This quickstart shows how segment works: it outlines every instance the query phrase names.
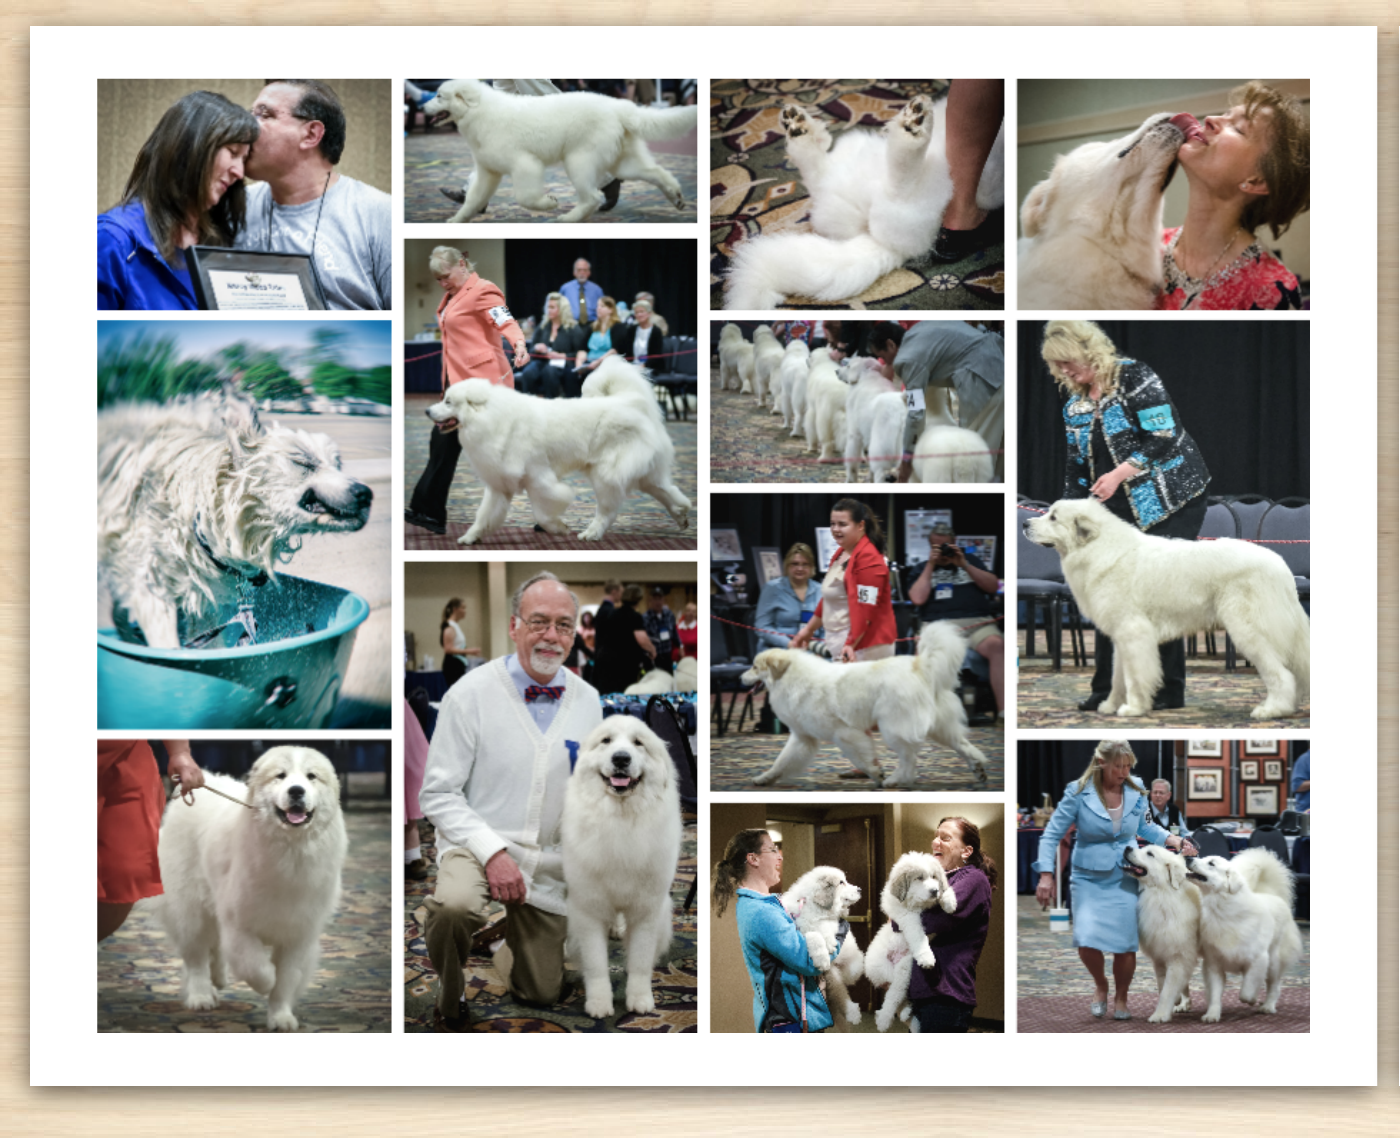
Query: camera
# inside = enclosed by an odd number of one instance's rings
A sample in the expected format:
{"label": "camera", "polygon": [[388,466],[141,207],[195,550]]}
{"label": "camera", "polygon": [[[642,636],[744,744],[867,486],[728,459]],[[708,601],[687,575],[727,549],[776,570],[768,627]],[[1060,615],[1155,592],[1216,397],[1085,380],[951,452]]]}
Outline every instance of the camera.
{"label": "camera", "polygon": [[943,543],[939,547],[940,555],[946,557],[956,557],[959,551],[955,545]]}

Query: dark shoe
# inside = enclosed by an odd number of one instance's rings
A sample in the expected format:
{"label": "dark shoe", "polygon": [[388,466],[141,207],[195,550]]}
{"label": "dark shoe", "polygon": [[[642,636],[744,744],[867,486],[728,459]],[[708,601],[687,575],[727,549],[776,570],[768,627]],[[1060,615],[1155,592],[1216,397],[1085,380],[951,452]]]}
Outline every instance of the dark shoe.
{"label": "dark shoe", "polygon": [[1171,699],[1160,693],[1153,699],[1152,710],[1157,711],[1180,709],[1185,706],[1184,698],[1180,700]]}
{"label": "dark shoe", "polygon": [[503,915],[498,920],[477,931],[472,937],[470,950],[472,955],[490,955],[490,944],[505,938],[507,916]]}
{"label": "dark shoe", "polygon": [[446,533],[446,521],[439,521],[411,509],[405,509],[405,520],[410,524],[437,534],[442,535]]}
{"label": "dark shoe", "polygon": [[1100,706],[1107,698],[1108,693],[1092,692],[1089,697],[1077,704],[1078,711],[1091,712],[1097,711]]}
{"label": "dark shoe", "polygon": [[425,858],[420,857],[405,864],[405,875],[409,880],[420,881],[426,880],[429,875],[428,863]]}
{"label": "dark shoe", "polygon": [[451,201],[459,206],[464,204],[465,200],[465,191],[462,189],[449,189],[445,187],[440,187],[440,192]]}
{"label": "dark shoe", "polygon": [[1002,243],[1004,232],[1004,212],[1001,208],[990,211],[982,223],[972,230],[950,230],[942,227],[929,255],[933,261],[946,264],[959,262],[994,245]]}
{"label": "dark shoe", "polygon": [[869,776],[864,772],[857,769],[853,769],[848,771],[844,771],[838,774],[838,778],[844,780],[869,780]]}
{"label": "dark shoe", "polygon": [[619,179],[615,178],[601,188],[605,198],[604,204],[600,207],[599,212],[607,212],[612,210],[616,205],[619,199],[621,183]]}
{"label": "dark shoe", "polygon": [[459,1004],[457,1015],[452,1017],[445,1015],[441,1009],[435,1006],[433,1010],[433,1031],[444,1033],[460,1033],[468,1030],[471,1022],[469,1006],[463,999]]}

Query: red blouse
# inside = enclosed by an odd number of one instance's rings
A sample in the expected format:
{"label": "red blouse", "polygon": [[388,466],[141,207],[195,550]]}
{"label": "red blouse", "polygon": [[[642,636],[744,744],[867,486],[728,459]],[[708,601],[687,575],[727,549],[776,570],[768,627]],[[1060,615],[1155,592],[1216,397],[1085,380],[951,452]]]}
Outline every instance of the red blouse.
{"label": "red blouse", "polygon": [[[1269,310],[1301,308],[1302,300],[1298,279],[1279,260],[1256,244],[1252,244],[1248,249],[1213,277],[1213,283],[1193,301],[1190,310]],[[1154,306],[1158,310],[1183,310],[1189,295],[1179,287],[1157,295]],[[1179,231],[1179,227],[1162,232],[1162,246],[1164,253]]]}
{"label": "red blouse", "polygon": [[[850,628],[846,643],[855,649],[861,650],[893,643],[896,638],[896,625],[891,601],[889,571],[885,560],[868,537],[863,537],[852,551],[846,565],[845,578],[850,618]],[[815,615],[821,616],[822,603],[818,602]]]}

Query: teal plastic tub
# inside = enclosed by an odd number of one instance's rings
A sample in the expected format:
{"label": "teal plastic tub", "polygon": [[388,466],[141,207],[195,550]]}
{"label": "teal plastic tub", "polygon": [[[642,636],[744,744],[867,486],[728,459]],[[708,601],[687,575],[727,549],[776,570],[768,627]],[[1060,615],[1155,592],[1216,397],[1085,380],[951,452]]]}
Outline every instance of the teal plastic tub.
{"label": "teal plastic tub", "polygon": [[[295,577],[279,576],[275,582],[253,592],[259,642],[253,646],[204,649],[157,649],[121,640],[113,628],[98,631],[98,728],[129,729],[155,733],[191,729],[325,728],[337,703],[358,628],[369,617],[369,605],[362,597],[343,589]],[[234,606],[210,621],[211,627],[235,618]]]}

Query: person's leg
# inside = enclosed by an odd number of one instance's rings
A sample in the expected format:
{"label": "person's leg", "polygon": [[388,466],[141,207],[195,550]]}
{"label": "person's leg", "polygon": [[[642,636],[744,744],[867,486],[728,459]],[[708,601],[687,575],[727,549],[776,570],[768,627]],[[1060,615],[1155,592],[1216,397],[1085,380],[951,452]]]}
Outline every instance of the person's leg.
{"label": "person's leg", "polygon": [[1183,708],[1185,703],[1186,661],[1185,640],[1179,638],[1160,645],[1159,650],[1163,679],[1155,703],[1169,709]]}
{"label": "person's leg", "polygon": [[442,432],[433,426],[428,461],[411,497],[409,507],[412,511],[439,522],[445,521],[447,501],[461,450],[461,445],[456,431]]}
{"label": "person's leg", "polygon": [[987,218],[987,211],[977,207],[977,190],[982,171],[1002,123],[1004,108],[1004,81],[999,79],[958,79],[951,83],[946,104],[946,151],[954,188],[953,197],[944,214],[942,227],[951,230],[973,230]]}
{"label": "person's leg", "polygon": [[1115,993],[1114,998],[1114,1013],[1127,1013],[1127,995],[1136,969],[1137,957],[1136,952],[1120,952],[1113,955],[1113,972]]}
{"label": "person's leg", "polygon": [[516,998],[527,1005],[549,1007],[559,1002],[563,987],[566,917],[545,912],[527,904],[510,906],[506,929],[506,944],[494,955],[496,970]]}
{"label": "person's leg", "polygon": [[934,1000],[919,1000],[910,1002],[920,1034],[937,1033],[966,1033],[974,1008],[966,1005]]}
{"label": "person's leg", "polygon": [[1095,668],[1091,682],[1091,689],[1089,697],[1078,705],[1079,709],[1085,711],[1094,711],[1107,697],[1112,689],[1114,654],[1112,641],[1102,630],[1096,628],[1094,654]]}
{"label": "person's leg", "polygon": [[446,1020],[460,1019],[464,984],[463,968],[471,949],[472,936],[486,924],[490,896],[483,869],[474,857],[464,849],[447,850],[440,860],[434,895],[424,901],[427,915],[424,926],[424,938],[429,958],[439,978],[438,1008]]}
{"label": "person's leg", "polygon": [[122,925],[134,906],[134,903],[119,904],[99,901],[97,905],[98,927],[98,941],[100,942],[115,933]]}
{"label": "person's leg", "polygon": [[1107,1003],[1108,993],[1108,984],[1105,972],[1104,952],[1092,948],[1080,947],[1078,951],[1081,961],[1084,965],[1093,979],[1095,991],[1093,1003],[1101,1005]]}
{"label": "person's leg", "polygon": [[988,661],[991,684],[998,713],[1002,713],[1004,706],[1004,638],[999,635],[991,635],[980,640],[975,646],[975,651]]}

